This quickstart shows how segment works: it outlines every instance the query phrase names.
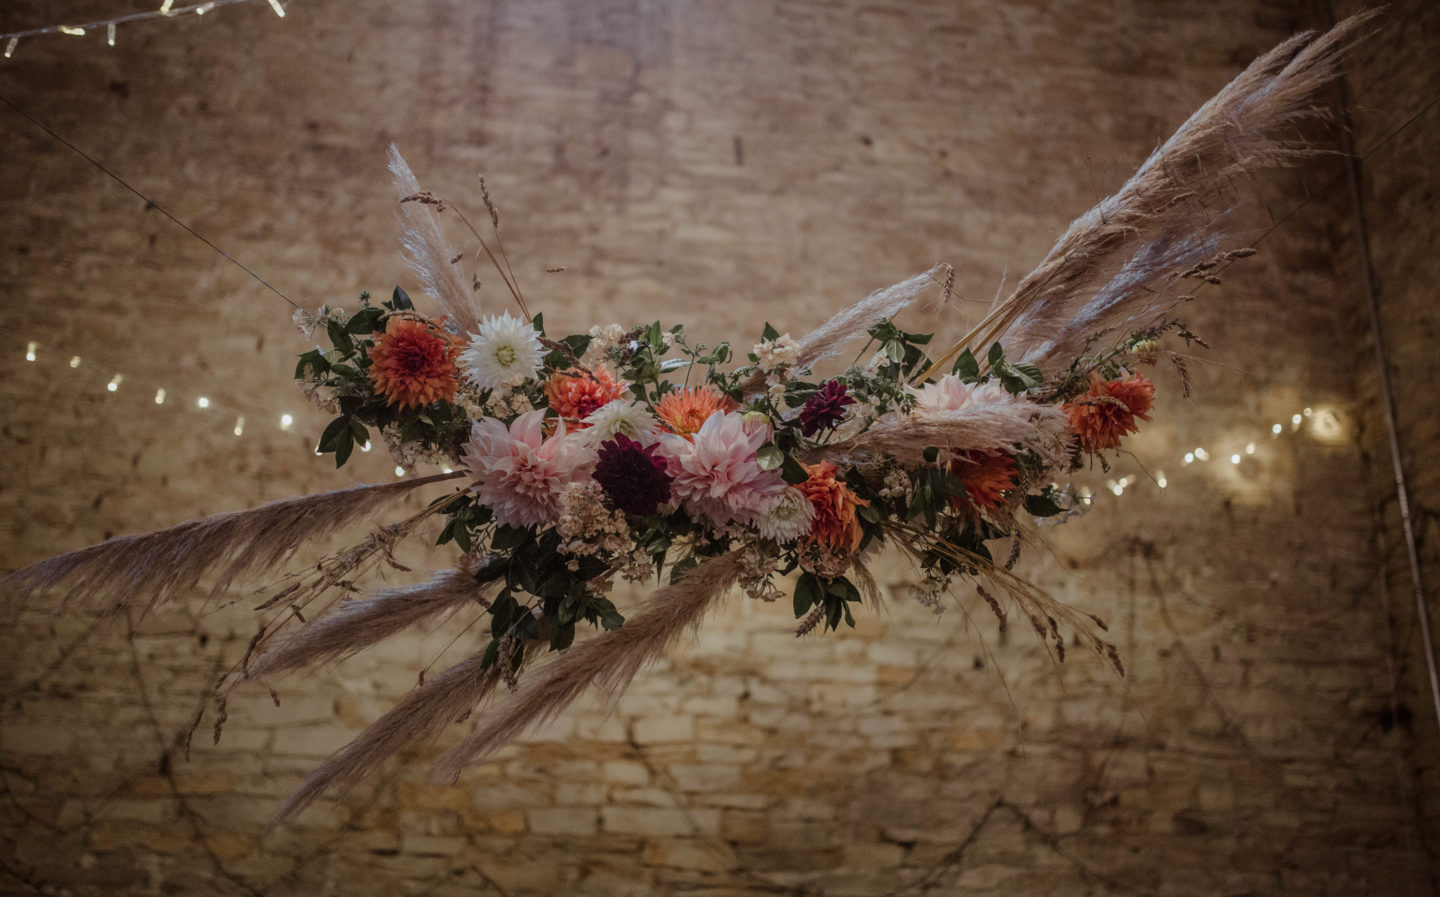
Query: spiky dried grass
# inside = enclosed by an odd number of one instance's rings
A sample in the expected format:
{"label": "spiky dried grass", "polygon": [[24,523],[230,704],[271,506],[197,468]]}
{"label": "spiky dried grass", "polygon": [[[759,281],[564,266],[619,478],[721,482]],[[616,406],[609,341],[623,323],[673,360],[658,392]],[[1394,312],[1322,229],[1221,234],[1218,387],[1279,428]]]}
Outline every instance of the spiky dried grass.
{"label": "spiky dried grass", "polygon": [[[444,312],[452,318],[467,332],[478,331],[481,311],[458,266],[454,263],[457,256],[445,237],[435,210],[429,204],[420,202],[402,202],[400,206],[402,217],[402,243],[409,266],[420,279],[423,287],[440,305]],[[392,144],[389,150],[389,164],[399,196],[403,200],[421,193],[421,186],[396,146]]]}
{"label": "spiky dried grass", "polygon": [[957,409],[904,416],[877,423],[859,435],[802,453],[803,461],[829,460],[835,463],[863,463],[888,454],[904,464],[921,464],[927,447],[1013,452],[1017,446],[1047,455],[1055,452],[1056,446],[1052,444],[1065,429],[1063,412],[1056,407],[1018,401],[1013,403],[989,403],[968,405]]}
{"label": "spiky dried grass", "polygon": [[0,591],[17,611],[33,595],[63,587],[65,591],[53,611],[75,604],[114,612],[129,606],[132,599],[144,599],[143,610],[188,594],[210,570],[217,571],[210,595],[218,594],[243,577],[263,575],[277,568],[300,545],[321,539],[420,488],[465,475],[456,472],[373,486],[360,486],[273,502],[247,511],[225,512],[146,534],[120,537],[27,566],[0,580]]}
{"label": "spiky dried grass", "polygon": [[572,647],[532,674],[500,706],[482,716],[475,730],[437,763],[437,779],[454,781],[464,765],[481,760],[526,730],[555,717],[592,684],[618,698],[641,667],[659,656],[682,635],[695,629],[708,609],[733,586],[742,570],[741,551],[735,551],[703,562],[678,582],[654,592],[641,612],[628,619],[622,627]]}
{"label": "spiky dried grass", "polygon": [[965,348],[983,348],[1003,338],[1011,357],[1031,361],[1050,374],[1077,357],[1097,329],[1129,325],[1155,314],[1175,300],[1165,292],[1171,280],[1236,239],[1221,233],[1222,220],[1243,198],[1236,186],[1263,169],[1294,165],[1321,152],[1300,137],[1302,124],[1326,116],[1319,94],[1337,78],[1340,53],[1355,43],[1377,11],[1352,16],[1324,34],[1309,32],[1296,35],[1259,58],[1188,119],[1113,196],[1109,196],[1072,223],[1043,261],[1020,281],[1010,297],[937,361],[937,370]]}

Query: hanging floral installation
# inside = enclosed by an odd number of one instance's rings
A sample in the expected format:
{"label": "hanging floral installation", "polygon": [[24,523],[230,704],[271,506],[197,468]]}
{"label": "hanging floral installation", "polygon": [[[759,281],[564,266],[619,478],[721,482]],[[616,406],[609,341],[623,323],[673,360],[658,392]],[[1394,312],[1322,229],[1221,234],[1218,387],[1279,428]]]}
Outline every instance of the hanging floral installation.
{"label": "hanging floral installation", "polygon": [[[214,592],[282,568],[298,546],[330,535],[415,492],[431,495],[424,510],[376,529],[362,542],[288,577],[259,606],[261,625],[244,658],[216,689],[215,737],[233,687],[350,654],[431,617],[478,604],[490,622],[466,659],[424,682],[309,776],[276,816],[282,821],[337,783],[366,775],[404,746],[469,717],[474,728],[439,761],[438,775],[451,778],[596,686],[615,699],[639,669],[696,626],[731,588],[794,613],[797,635],[836,629],[881,597],[867,565],[887,545],[908,556],[924,579],[919,600],[939,612],[944,595],[966,589],[982,598],[1004,624],[1017,613],[1063,661],[1067,644],[1086,644],[1123,676],[1122,662],[1100,619],[1057,602],[1011,569],[1036,520],[1077,517],[1087,506],[1064,481],[1071,471],[1105,462],[1153,413],[1156,388],[1146,372],[1174,341],[1197,342],[1173,310],[1249,250],[1225,231],[1236,184],[1260,168],[1291,164],[1313,151],[1295,137],[1297,122],[1321,116],[1318,93],[1336,76],[1338,55],[1363,29],[1362,17],[1322,35],[1300,34],[1258,59],[1188,120],[1117,192],[1077,219],[1010,297],[947,349],[897,323],[902,310],[924,295],[950,293],[954,274],[943,264],[857,302],[798,339],[764,324],[750,348],[708,343],[686,322],[611,323],[573,334],[552,333],[529,308],[499,240],[500,216],[481,182],[489,239],[450,204],[423,190],[397,151],[390,156],[405,223],[404,248],[427,297],[418,304],[398,287],[383,302],[363,293],[353,306],[296,313],[296,325],[318,345],[301,355],[294,376],[308,397],[333,416],[316,448],[344,466],[354,449],[380,440],[404,469],[435,461],[456,472],[296,498],[111,541],[23,568],[0,582],[13,603],[53,590],[64,606],[116,609],[184,598],[209,574]],[[456,548],[457,564],[421,583],[363,593],[353,584],[404,540],[425,535]],[[486,314],[440,224],[445,214],[455,214],[506,285],[515,307]],[[654,588],[628,617],[609,598],[618,580]],[[849,366],[834,360],[863,341]]]}

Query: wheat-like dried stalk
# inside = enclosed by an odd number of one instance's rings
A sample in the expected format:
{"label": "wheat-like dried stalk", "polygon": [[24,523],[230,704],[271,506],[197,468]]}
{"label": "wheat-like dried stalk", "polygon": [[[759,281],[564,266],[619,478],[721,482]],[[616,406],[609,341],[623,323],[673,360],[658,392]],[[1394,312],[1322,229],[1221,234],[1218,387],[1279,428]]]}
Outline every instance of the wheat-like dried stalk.
{"label": "wheat-like dried stalk", "polygon": [[[467,332],[478,332],[481,312],[472,290],[468,288],[455,262],[458,254],[451,248],[443,233],[436,213],[428,203],[402,201],[400,205],[403,222],[402,243],[410,267],[421,280],[423,287],[440,305],[444,312],[452,318]],[[422,193],[420,185],[396,146],[391,144],[389,167],[394,177],[399,196],[402,200]]]}
{"label": "wheat-like dried stalk", "polygon": [[904,464],[921,464],[925,450],[930,447],[1012,452],[1018,446],[1034,450],[1045,456],[1055,454],[1057,441],[1066,428],[1063,412],[1059,408],[1025,401],[1010,403],[973,404],[957,409],[906,416],[880,422],[855,437],[826,445],[801,453],[804,461],[824,460],[863,463],[864,459],[890,455]]}
{"label": "wheat-like dried stalk", "polygon": [[519,689],[494,710],[483,715],[471,735],[445,755],[437,766],[437,778],[453,780],[464,765],[484,758],[529,728],[555,717],[592,684],[618,697],[642,666],[660,656],[679,636],[696,628],[706,612],[735,582],[741,570],[741,551],[736,551],[705,561],[678,582],[653,593],[640,613],[626,620],[623,627],[574,646],[526,678]]}
{"label": "wheat-like dried stalk", "polygon": [[65,593],[53,610],[57,612],[72,602],[113,611],[143,600],[145,610],[191,591],[208,571],[218,570],[211,594],[217,594],[244,576],[261,575],[274,569],[299,545],[322,538],[421,487],[466,475],[456,472],[373,486],[361,486],[272,502],[251,510],[221,513],[150,533],[121,537],[42,561],[13,572],[0,581],[0,595],[6,595],[16,611],[32,595],[65,586]]}
{"label": "wheat-like dried stalk", "polygon": [[1042,262],[1019,282],[1013,294],[932,366],[938,371],[966,347],[979,351],[1003,337],[1012,358],[1031,361],[1051,374],[1080,354],[1097,329],[1117,324],[1128,324],[1154,312],[1171,277],[1214,254],[1219,246],[1218,222],[1240,199],[1236,185],[1262,169],[1292,165],[1318,152],[1298,137],[1298,124],[1325,116],[1319,94],[1338,75],[1338,58],[1377,13],[1373,11],[1349,18],[1325,34],[1300,33],[1263,55],[1196,112],[1153,154],[1119,190],[1074,221]]}

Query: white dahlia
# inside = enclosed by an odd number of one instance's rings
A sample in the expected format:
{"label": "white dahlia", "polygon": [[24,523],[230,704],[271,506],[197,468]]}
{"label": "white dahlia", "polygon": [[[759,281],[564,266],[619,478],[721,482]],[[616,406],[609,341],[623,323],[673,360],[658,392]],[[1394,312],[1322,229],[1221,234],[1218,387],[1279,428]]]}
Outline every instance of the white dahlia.
{"label": "white dahlia", "polygon": [[791,485],[777,495],[767,510],[756,518],[756,526],[762,536],[781,544],[788,543],[805,535],[809,532],[815,513],[814,506],[804,494]]}
{"label": "white dahlia", "polygon": [[615,399],[602,406],[583,419],[589,427],[583,432],[592,446],[598,447],[600,443],[611,439],[618,433],[644,445],[649,445],[658,441],[661,431],[656,421],[641,402]]}
{"label": "white dahlia", "polygon": [[460,362],[465,378],[482,390],[491,390],[507,386],[514,386],[535,376],[541,368],[544,350],[537,333],[531,325],[513,316],[508,311],[499,316],[492,316],[482,321],[478,333],[470,334],[467,348],[460,354]]}

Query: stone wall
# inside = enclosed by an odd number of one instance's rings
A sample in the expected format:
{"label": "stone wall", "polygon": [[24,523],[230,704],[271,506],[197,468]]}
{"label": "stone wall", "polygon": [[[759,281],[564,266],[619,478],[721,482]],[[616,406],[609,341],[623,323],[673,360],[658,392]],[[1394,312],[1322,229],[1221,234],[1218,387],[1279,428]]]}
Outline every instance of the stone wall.
{"label": "stone wall", "polygon": [[[429,781],[429,748],[271,832],[264,822],[304,775],[430,673],[470,653],[469,617],[402,638],[334,666],[237,696],[217,746],[207,717],[186,754],[182,738],[218,675],[241,655],[255,628],[247,592],[137,616],[25,611],[4,633],[0,891],[81,894],[770,894],[1420,894],[1435,887],[1436,727],[1421,687],[1358,277],[1339,162],[1321,157],[1312,168],[1251,185],[1280,226],[1185,314],[1214,349],[1186,352],[1193,397],[1167,367],[1157,414],[1115,470],[1082,476],[1101,498],[1088,516],[1026,551],[1021,570],[1060,598],[1107,619],[1126,660],[1125,679],[1079,650],[1061,666],[1025,631],[1000,632],[984,603],[964,593],[939,620],[910,599],[903,565],[884,569],[887,603],[850,630],[795,641],[786,609],[732,597],[696,639],[641,676],[613,710],[591,699],[448,786]],[[383,153],[395,141],[428,187],[476,210],[481,170],[502,208],[507,247],[531,302],[556,330],[663,317],[747,346],[764,320],[797,333],[842,303],[945,260],[956,266],[958,300],[908,319],[954,339],[997,290],[1036,263],[1069,220],[1121,183],[1151,148],[1254,56],[1320,17],[1305,3],[955,3],[307,2],[280,20],[262,3],[120,28],[115,49],[90,36],[24,40],[0,71],[0,91],[303,304],[339,303],[404,282]],[[120,534],[307,491],[394,477],[376,451],[338,473],[308,451],[324,422],[287,380],[299,343],[282,300],[7,108],[0,173],[0,274],[9,319],[0,340],[5,465],[0,470],[0,570]],[[1424,387],[1432,326],[1436,114],[1430,107],[1366,162],[1366,192],[1399,392],[1403,439],[1420,507],[1434,509],[1433,404]],[[1348,79],[1362,150],[1433,101],[1437,11],[1401,2]],[[53,22],[54,4],[23,2],[0,10],[0,30]],[[420,572],[449,558],[413,545],[400,559]],[[1434,510],[1423,511],[1427,571],[1434,574]],[[82,10],[100,17],[131,6],[98,0]],[[494,309],[507,300],[481,269]]]}

